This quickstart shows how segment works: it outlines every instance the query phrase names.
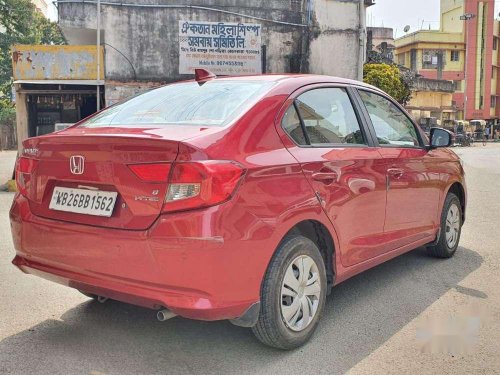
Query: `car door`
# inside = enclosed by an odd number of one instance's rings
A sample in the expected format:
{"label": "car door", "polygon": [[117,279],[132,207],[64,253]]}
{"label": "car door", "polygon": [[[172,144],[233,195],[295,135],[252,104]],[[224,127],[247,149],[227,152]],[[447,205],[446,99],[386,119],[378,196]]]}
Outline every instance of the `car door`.
{"label": "car door", "polygon": [[390,99],[376,92],[359,89],[359,94],[362,101],[365,105],[378,146],[378,150],[385,160],[386,170],[387,206],[384,231],[393,249],[406,245],[432,235],[439,224],[437,212],[440,196],[440,177],[439,173],[432,172],[435,161],[424,146],[422,135],[416,126],[403,110]]}
{"label": "car door", "polygon": [[326,214],[335,227],[340,246],[341,261],[344,266],[351,266],[381,254],[387,250],[383,238],[386,198],[384,159],[373,145],[372,140],[363,125],[360,117],[353,106],[351,89],[344,87],[321,87],[305,88],[295,93],[289,101],[281,122],[282,128],[295,143],[288,146],[289,151],[301,165],[304,173],[311,185]]}

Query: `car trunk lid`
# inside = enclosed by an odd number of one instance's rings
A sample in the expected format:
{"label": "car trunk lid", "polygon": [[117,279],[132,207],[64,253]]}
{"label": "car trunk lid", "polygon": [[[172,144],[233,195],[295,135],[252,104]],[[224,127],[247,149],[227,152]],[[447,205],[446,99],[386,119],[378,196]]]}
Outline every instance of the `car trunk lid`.
{"label": "car trunk lid", "polygon": [[[32,154],[36,152],[36,157],[39,161],[31,177],[31,182],[26,192],[33,214],[47,218],[89,225],[122,229],[143,230],[151,226],[161,212],[167,188],[167,179],[163,182],[151,182],[142,180],[131,170],[130,165],[149,163],[172,163],[176,159],[179,148],[179,136],[166,139],[155,132],[142,129],[115,130],[91,129],[75,130],[26,140],[23,147]],[[55,187],[87,189],[118,193],[116,202],[111,217],[102,217],[85,214],[59,211],[48,208]],[[71,156],[84,158],[84,172],[79,174],[72,173]]]}

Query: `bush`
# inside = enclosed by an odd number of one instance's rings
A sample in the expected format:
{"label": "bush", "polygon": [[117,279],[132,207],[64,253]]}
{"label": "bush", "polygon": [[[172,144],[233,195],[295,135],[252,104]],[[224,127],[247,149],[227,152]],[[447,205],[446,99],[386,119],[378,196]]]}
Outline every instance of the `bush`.
{"label": "bush", "polygon": [[401,72],[399,68],[395,65],[380,63],[369,63],[364,66],[363,78],[364,82],[372,85],[386,92],[401,104],[406,105],[411,98],[411,88],[414,77],[412,73]]}

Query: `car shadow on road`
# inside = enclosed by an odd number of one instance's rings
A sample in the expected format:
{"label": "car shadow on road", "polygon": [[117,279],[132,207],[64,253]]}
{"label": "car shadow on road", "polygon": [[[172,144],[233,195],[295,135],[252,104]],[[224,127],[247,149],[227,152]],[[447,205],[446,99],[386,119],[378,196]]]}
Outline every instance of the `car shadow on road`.
{"label": "car shadow on road", "polygon": [[469,274],[481,266],[482,257],[472,250],[460,248],[453,259],[441,260],[428,257],[423,249],[418,249],[368,271],[337,286],[327,301],[326,311],[316,334],[308,345],[292,352],[284,352],[264,347],[255,340],[250,330],[233,326],[227,322],[201,322],[178,318],[163,323],[157,322],[153,311],[112,301],[102,304],[90,301],[79,305],[65,313],[60,320],[49,319],[25,331],[0,341],[0,373],[8,373],[87,374],[93,372],[109,374],[154,374],[201,373],[205,374],[282,373],[320,373],[337,374],[344,373],[370,354],[449,290],[456,287]]}

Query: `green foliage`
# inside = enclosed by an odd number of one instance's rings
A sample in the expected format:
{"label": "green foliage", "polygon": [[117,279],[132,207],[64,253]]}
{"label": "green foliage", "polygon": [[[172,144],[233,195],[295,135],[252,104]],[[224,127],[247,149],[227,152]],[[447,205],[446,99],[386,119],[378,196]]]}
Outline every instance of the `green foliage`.
{"label": "green foliage", "polygon": [[0,33],[0,95],[10,96],[11,92],[12,76],[12,70],[11,47],[15,44],[66,44],[66,41],[58,25],[45,18],[38,12],[30,0],[0,0],[0,29],[4,29]]}
{"label": "green foliage", "polygon": [[36,26],[34,30],[35,44],[62,45],[68,44],[65,38],[63,35],[61,30],[56,22],[53,22],[46,18],[40,13],[36,12],[35,17],[35,24]]}
{"label": "green foliage", "polygon": [[13,103],[9,100],[0,98],[0,133],[1,137],[0,142],[0,150],[5,149],[14,149],[16,146],[16,114],[15,109]]}
{"label": "green foliage", "polygon": [[386,92],[400,103],[406,105],[411,98],[411,91],[414,79],[415,79],[414,74],[410,72],[401,72],[399,68],[394,64],[374,63],[369,63],[364,66],[364,71],[363,78],[364,82],[372,85]]}
{"label": "green foliage", "polygon": [[0,99],[0,127],[1,125],[10,126],[14,126],[15,122],[16,114],[15,109],[13,105],[10,101],[4,99]]}

